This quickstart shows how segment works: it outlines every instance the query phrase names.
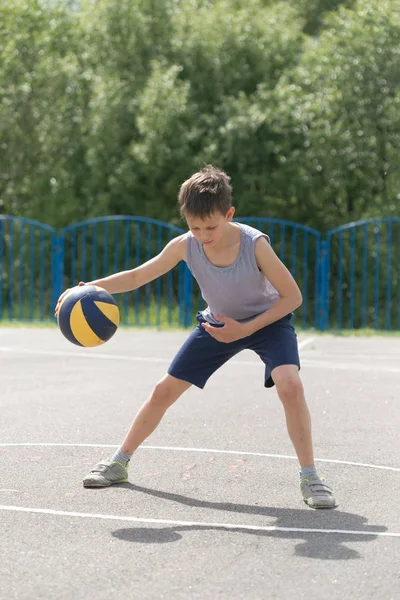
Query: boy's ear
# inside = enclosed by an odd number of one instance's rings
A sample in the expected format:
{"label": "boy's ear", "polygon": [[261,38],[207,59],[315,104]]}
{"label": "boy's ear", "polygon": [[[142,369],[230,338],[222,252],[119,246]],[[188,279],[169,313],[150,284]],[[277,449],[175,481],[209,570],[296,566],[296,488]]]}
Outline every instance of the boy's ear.
{"label": "boy's ear", "polygon": [[235,213],[235,207],[232,206],[228,211],[226,215],[226,220],[228,221],[232,221],[233,217]]}

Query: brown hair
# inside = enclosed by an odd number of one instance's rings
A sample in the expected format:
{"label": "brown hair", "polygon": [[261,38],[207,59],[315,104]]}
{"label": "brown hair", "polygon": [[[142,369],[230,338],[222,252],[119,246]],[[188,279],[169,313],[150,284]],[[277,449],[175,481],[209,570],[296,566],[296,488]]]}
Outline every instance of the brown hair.
{"label": "brown hair", "polygon": [[190,216],[204,218],[209,216],[213,213],[219,212],[225,216],[232,205],[232,189],[229,176],[223,171],[211,165],[207,165],[202,169],[193,175],[181,185],[178,197],[178,201],[180,205],[180,213],[184,217]]}

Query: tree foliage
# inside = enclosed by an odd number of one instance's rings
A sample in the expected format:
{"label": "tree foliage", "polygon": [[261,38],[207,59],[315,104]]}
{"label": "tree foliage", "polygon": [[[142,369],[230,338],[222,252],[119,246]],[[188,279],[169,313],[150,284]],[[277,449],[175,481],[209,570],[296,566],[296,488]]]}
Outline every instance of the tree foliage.
{"label": "tree foliage", "polygon": [[398,215],[400,203],[399,147],[400,143],[400,0],[297,0],[140,0],[83,0],[79,2],[32,0],[11,0],[0,4],[0,212],[38,219],[59,227],[80,219],[107,214],[137,214],[177,223],[176,197],[180,182],[205,163],[213,161],[231,174],[238,214],[289,218],[323,230],[360,217]]}

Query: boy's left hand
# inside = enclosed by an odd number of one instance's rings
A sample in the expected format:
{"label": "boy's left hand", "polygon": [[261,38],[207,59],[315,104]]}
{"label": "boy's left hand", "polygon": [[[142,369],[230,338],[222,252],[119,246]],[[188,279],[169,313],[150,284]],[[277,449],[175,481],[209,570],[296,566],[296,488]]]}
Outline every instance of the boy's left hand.
{"label": "boy's left hand", "polygon": [[218,320],[224,323],[224,327],[215,327],[207,323],[202,323],[203,328],[214,338],[218,341],[225,343],[228,343],[247,337],[250,333],[246,325],[228,317],[225,317],[221,315],[214,315]]}

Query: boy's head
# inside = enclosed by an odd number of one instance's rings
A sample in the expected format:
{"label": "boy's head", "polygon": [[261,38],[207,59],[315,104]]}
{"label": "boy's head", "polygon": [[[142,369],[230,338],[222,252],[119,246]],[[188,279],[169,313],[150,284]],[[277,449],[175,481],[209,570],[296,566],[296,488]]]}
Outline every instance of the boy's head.
{"label": "boy's head", "polygon": [[194,174],[182,184],[178,197],[181,215],[186,219],[195,217],[203,220],[214,214],[219,213],[225,216],[232,207],[232,188],[230,184],[230,179],[226,173],[211,165],[207,165],[198,172]]}

